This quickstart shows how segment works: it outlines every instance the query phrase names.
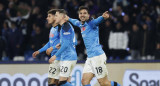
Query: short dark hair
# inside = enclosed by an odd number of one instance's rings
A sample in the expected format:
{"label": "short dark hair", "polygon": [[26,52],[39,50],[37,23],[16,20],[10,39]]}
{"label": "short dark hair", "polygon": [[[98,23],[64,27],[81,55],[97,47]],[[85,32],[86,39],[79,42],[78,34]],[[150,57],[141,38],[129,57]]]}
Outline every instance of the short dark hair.
{"label": "short dark hair", "polygon": [[67,16],[67,12],[63,9],[59,9],[55,12],[63,13],[61,14],[66,14]]}
{"label": "short dark hair", "polygon": [[52,9],[50,10],[46,13],[55,15],[57,10],[59,9]]}
{"label": "short dark hair", "polygon": [[78,12],[84,9],[89,13],[89,8],[85,6],[80,6]]}

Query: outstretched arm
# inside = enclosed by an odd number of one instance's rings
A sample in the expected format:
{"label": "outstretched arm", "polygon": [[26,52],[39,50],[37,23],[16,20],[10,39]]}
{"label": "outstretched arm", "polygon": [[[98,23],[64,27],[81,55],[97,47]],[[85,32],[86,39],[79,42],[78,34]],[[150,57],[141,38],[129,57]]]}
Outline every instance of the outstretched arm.
{"label": "outstretched arm", "polygon": [[104,19],[108,19],[109,18],[109,14],[108,11],[105,11],[102,15],[102,16]]}
{"label": "outstretched arm", "polygon": [[104,22],[104,20],[109,18],[109,14],[108,11],[105,12],[101,15],[103,16],[100,16],[97,18],[93,20],[93,21],[95,25],[99,25],[103,20]]}
{"label": "outstretched arm", "polygon": [[74,19],[70,18],[67,16],[65,18],[66,21],[69,21],[74,25],[78,27],[79,27],[81,23],[78,19]]}

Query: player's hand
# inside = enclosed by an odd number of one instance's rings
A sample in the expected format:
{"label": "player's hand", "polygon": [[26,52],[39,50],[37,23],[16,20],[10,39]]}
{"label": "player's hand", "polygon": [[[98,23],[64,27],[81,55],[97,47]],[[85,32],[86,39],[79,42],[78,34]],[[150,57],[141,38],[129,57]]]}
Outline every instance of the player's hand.
{"label": "player's hand", "polygon": [[35,51],[32,55],[33,58],[37,58],[36,57],[40,52],[39,51]]}
{"label": "player's hand", "polygon": [[49,54],[53,51],[53,47],[51,47],[47,49],[46,52],[47,55],[51,55]]}
{"label": "player's hand", "polygon": [[68,21],[69,19],[69,18],[66,14],[65,16],[65,20]]}
{"label": "player's hand", "polygon": [[61,45],[60,43],[55,46],[57,47],[55,48],[60,49]]}
{"label": "player's hand", "polygon": [[104,19],[108,19],[109,18],[109,14],[107,10],[106,12],[103,13],[102,16]]}
{"label": "player's hand", "polygon": [[49,63],[52,64],[52,63],[56,58],[55,54],[54,56],[53,56],[49,59]]}

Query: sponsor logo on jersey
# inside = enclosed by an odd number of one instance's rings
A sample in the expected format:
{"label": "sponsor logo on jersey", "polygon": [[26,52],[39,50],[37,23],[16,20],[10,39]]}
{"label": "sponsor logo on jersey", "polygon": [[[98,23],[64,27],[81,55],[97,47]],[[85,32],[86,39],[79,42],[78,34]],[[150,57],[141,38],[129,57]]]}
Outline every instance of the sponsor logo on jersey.
{"label": "sponsor logo on jersey", "polygon": [[72,34],[69,32],[65,32],[62,34],[67,35]]}

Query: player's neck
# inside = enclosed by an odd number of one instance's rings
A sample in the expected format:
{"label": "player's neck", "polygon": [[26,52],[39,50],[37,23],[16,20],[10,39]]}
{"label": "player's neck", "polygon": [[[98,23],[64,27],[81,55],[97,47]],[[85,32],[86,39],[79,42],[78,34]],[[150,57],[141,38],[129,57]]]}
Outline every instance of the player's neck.
{"label": "player's neck", "polygon": [[52,26],[53,27],[57,26],[57,24],[55,23],[53,23]]}
{"label": "player's neck", "polygon": [[82,24],[86,24],[84,23],[86,22],[90,19],[88,18],[87,20],[83,21],[81,21]]}
{"label": "player's neck", "polygon": [[63,21],[62,19],[60,23],[59,23],[61,26],[66,22],[63,18]]}
{"label": "player's neck", "polygon": [[81,21],[82,24],[86,23],[84,22],[86,21]]}
{"label": "player's neck", "polygon": [[89,21],[87,20],[85,21],[81,21],[82,25],[83,24],[87,21]]}

